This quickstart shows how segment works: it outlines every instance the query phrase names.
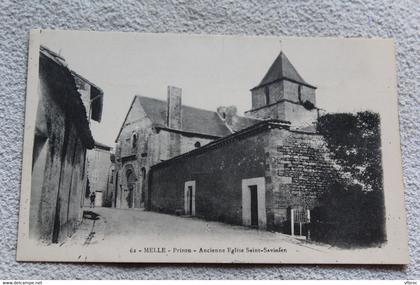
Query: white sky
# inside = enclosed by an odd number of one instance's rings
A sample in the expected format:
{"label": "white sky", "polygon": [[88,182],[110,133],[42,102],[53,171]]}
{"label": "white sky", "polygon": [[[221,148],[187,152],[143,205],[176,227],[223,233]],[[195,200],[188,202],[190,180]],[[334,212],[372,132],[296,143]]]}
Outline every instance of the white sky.
{"label": "white sky", "polygon": [[133,98],[135,94],[166,100],[166,89],[169,84],[183,89],[182,104],[213,110],[222,105],[237,105],[240,114],[251,108],[251,88],[258,84],[278,54],[282,50],[303,78],[309,83],[318,87],[316,95],[317,106],[331,112],[370,110],[382,113],[394,102],[395,66],[393,59],[393,47],[388,40],[342,40],[326,38],[288,38],[266,37],[196,36],[168,34],[106,33],[100,32],[41,31],[41,43],[53,51],[61,54],[72,69],[100,87],[104,92],[104,106],[101,124],[92,123],[92,130],[95,140],[112,146]]}

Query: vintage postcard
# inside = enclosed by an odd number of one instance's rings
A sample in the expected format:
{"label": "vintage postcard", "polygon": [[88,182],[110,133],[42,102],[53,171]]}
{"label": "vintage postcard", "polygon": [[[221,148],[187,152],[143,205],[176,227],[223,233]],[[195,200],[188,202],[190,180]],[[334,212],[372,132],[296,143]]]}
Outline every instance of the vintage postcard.
{"label": "vintage postcard", "polygon": [[398,117],[395,52],[392,40],[374,39],[296,38],[165,34],[111,33],[100,32],[33,30],[30,35],[21,198],[17,261],[219,263],[307,263],[408,264],[408,254]]}

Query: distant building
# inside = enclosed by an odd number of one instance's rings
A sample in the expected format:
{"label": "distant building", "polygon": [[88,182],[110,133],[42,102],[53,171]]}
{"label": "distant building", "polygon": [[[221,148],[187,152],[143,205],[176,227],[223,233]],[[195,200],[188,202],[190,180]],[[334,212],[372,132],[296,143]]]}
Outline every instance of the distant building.
{"label": "distant building", "polygon": [[39,98],[35,126],[32,172],[30,208],[30,237],[48,242],[57,242],[72,234],[77,227],[82,215],[83,198],[86,186],[86,150],[94,148],[94,141],[90,129],[90,119],[100,122],[102,111],[102,101],[103,93],[101,89],[68,68],[64,58],[44,47],[41,47],[39,61],[39,83],[38,92]]}
{"label": "distant building", "polygon": [[89,181],[89,187],[86,188],[85,199],[85,206],[89,206],[90,204],[89,196],[91,192],[95,192],[96,196],[95,203],[96,206],[111,206],[113,197],[112,196],[113,193],[108,191],[109,174],[111,167],[111,147],[105,145],[97,142],[95,142],[93,149],[87,151],[87,173]]}

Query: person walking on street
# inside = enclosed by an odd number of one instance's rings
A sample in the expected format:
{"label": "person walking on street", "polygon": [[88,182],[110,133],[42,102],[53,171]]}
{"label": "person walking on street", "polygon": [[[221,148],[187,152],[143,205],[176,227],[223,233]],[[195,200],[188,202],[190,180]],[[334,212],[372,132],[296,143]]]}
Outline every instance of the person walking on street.
{"label": "person walking on street", "polygon": [[96,195],[94,191],[90,194],[90,208],[94,208],[95,207],[95,203]]}

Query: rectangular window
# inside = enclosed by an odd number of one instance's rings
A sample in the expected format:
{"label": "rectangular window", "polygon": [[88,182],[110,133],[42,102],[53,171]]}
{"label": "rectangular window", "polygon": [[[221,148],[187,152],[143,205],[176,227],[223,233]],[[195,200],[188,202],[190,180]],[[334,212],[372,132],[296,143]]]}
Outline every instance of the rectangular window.
{"label": "rectangular window", "polygon": [[111,170],[110,182],[109,180],[110,184],[113,184],[114,174],[115,170]]}

